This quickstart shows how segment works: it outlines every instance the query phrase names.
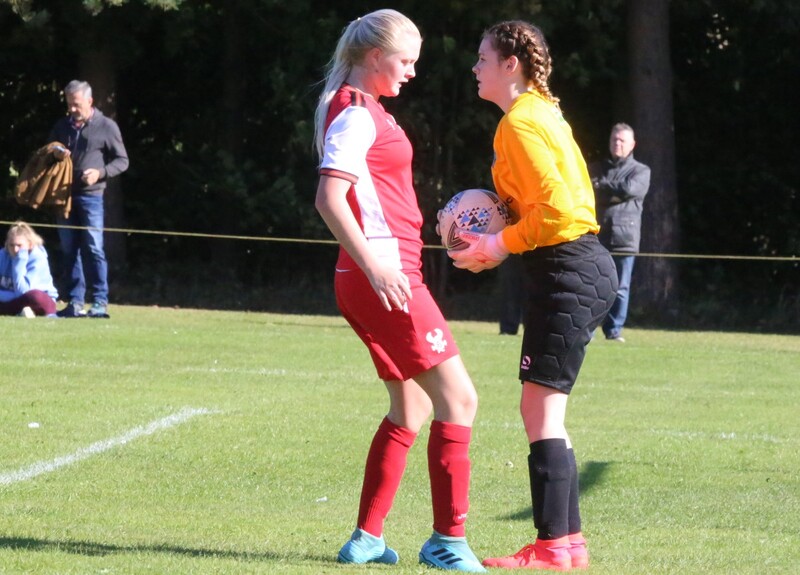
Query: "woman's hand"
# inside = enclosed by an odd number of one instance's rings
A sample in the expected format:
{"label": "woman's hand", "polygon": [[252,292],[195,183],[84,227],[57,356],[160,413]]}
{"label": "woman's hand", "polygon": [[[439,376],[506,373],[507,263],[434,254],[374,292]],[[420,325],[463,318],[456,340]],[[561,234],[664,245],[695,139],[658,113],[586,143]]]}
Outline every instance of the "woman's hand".
{"label": "woman's hand", "polygon": [[8,240],[5,247],[7,251],[11,256],[13,258],[15,258],[23,256],[26,260],[33,248],[32,243],[24,237],[15,237]]}
{"label": "woman's hand", "polygon": [[384,265],[379,265],[376,270],[366,272],[369,281],[379,298],[384,308],[388,311],[395,309],[401,310],[406,309],[407,304],[412,298],[412,294],[408,277],[400,270],[390,266]]}

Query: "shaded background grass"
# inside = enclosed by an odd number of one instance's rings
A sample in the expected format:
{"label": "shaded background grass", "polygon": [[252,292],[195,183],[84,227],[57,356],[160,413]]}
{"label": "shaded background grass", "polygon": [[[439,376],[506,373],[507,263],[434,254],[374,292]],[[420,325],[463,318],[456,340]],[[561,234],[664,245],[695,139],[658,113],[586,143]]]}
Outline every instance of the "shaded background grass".
{"label": "shaded background grass", "polygon": [[[173,573],[423,573],[415,555],[429,533],[431,520],[425,456],[426,429],[419,438],[386,530],[387,539],[402,555],[399,567],[338,565],[333,559],[355,522],[364,457],[387,402],[366,352],[340,317],[113,306],[111,321],[1,318],[0,379],[0,475],[66,454],[191,406],[214,412],[46,475],[0,487],[0,573]],[[583,514],[592,552],[591,574],[794,573],[800,537],[799,337],[785,336],[627,329],[627,345],[594,341],[571,401],[568,422],[581,466]],[[519,385],[515,380],[519,337],[497,337],[495,323],[458,321],[451,324],[481,398],[472,451],[474,473],[468,536],[478,556],[514,552],[533,537],[527,481],[527,447],[517,409]]]}

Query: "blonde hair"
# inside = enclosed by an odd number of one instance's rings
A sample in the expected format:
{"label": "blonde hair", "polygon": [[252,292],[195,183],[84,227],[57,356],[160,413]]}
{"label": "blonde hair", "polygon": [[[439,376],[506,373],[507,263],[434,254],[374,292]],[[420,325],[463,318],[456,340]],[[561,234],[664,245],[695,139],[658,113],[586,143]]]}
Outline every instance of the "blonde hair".
{"label": "blonde hair", "polygon": [[338,42],[333,56],[326,66],[326,73],[323,80],[324,85],[315,114],[315,131],[314,146],[321,159],[324,151],[325,123],[332,98],[348,77],[354,66],[360,64],[368,51],[374,48],[378,48],[390,54],[400,51],[403,47],[404,34],[420,35],[418,28],[408,17],[392,9],[381,9],[354,20],[345,28]]}
{"label": "blonde hair", "polygon": [[5,245],[6,249],[10,249],[11,242],[18,237],[22,237],[29,241],[32,247],[42,246],[44,244],[44,240],[36,233],[30,225],[22,221],[16,221],[9,229],[7,233]]}
{"label": "blonde hair", "polygon": [[559,100],[551,93],[549,85],[549,78],[552,71],[552,61],[547,43],[543,33],[539,28],[527,22],[519,20],[511,20],[498,23],[486,30],[483,35],[483,39],[489,38],[493,47],[503,60],[516,55],[522,66],[524,76],[539,93],[554,104],[558,104]]}

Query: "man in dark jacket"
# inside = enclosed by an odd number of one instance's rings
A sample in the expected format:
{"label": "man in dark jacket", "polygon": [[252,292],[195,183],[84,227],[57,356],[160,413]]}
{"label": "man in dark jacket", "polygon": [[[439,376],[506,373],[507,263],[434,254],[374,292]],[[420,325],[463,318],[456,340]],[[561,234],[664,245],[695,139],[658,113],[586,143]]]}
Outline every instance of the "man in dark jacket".
{"label": "man in dark jacket", "polygon": [[[70,155],[73,164],[72,195],[72,210],[67,218],[58,215],[59,233],[63,254],[69,304],[57,314],[62,317],[107,317],[108,296],[107,265],[103,240],[104,215],[103,196],[107,180],[125,171],[130,164],[118,125],[93,106],[91,86],[86,82],[73,80],[64,89],[68,115],[56,122],[50,134],[50,141],[59,141],[65,148],[53,153],[59,159]],[[93,304],[87,314],[83,311],[87,280],[92,290]],[[75,229],[63,226],[76,226],[89,229]]]}
{"label": "man in dark jacket", "polygon": [[634,159],[633,150],[635,146],[634,131],[628,124],[618,123],[612,127],[609,146],[611,158],[590,165],[589,169],[595,193],[598,222],[601,227],[599,238],[602,244],[612,252],[617,268],[619,287],[616,299],[602,327],[606,339],[619,342],[625,341],[621,334],[627,317],[631,277],[634,264],[634,254],[638,253],[641,235],[641,218],[644,199],[650,184],[650,168]]}

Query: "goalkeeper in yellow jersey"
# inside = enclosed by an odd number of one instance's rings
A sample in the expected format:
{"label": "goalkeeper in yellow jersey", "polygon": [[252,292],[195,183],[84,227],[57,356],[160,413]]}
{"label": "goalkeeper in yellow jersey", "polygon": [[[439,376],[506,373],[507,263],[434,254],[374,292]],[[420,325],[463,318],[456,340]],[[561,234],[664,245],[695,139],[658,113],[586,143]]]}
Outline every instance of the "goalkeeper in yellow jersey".
{"label": "goalkeeper in yellow jersey", "polygon": [[483,565],[492,567],[564,570],[587,567],[589,558],[581,527],[578,500],[578,474],[574,452],[565,426],[566,402],[578,376],[592,332],[602,322],[614,300],[618,278],[611,255],[598,241],[593,189],[584,159],[548,85],[552,62],[545,39],[539,28],[520,20],[496,23],[483,34],[474,68],[480,97],[496,104],[503,112],[494,139],[493,179],[497,193],[519,220],[496,234],[461,234],[470,245],[465,250],[448,252],[456,267],[476,272],[498,266],[510,253],[522,254],[525,286],[524,329],[519,371],[522,388],[520,409],[530,447],[528,461],[536,538],[514,555],[485,559]]}

